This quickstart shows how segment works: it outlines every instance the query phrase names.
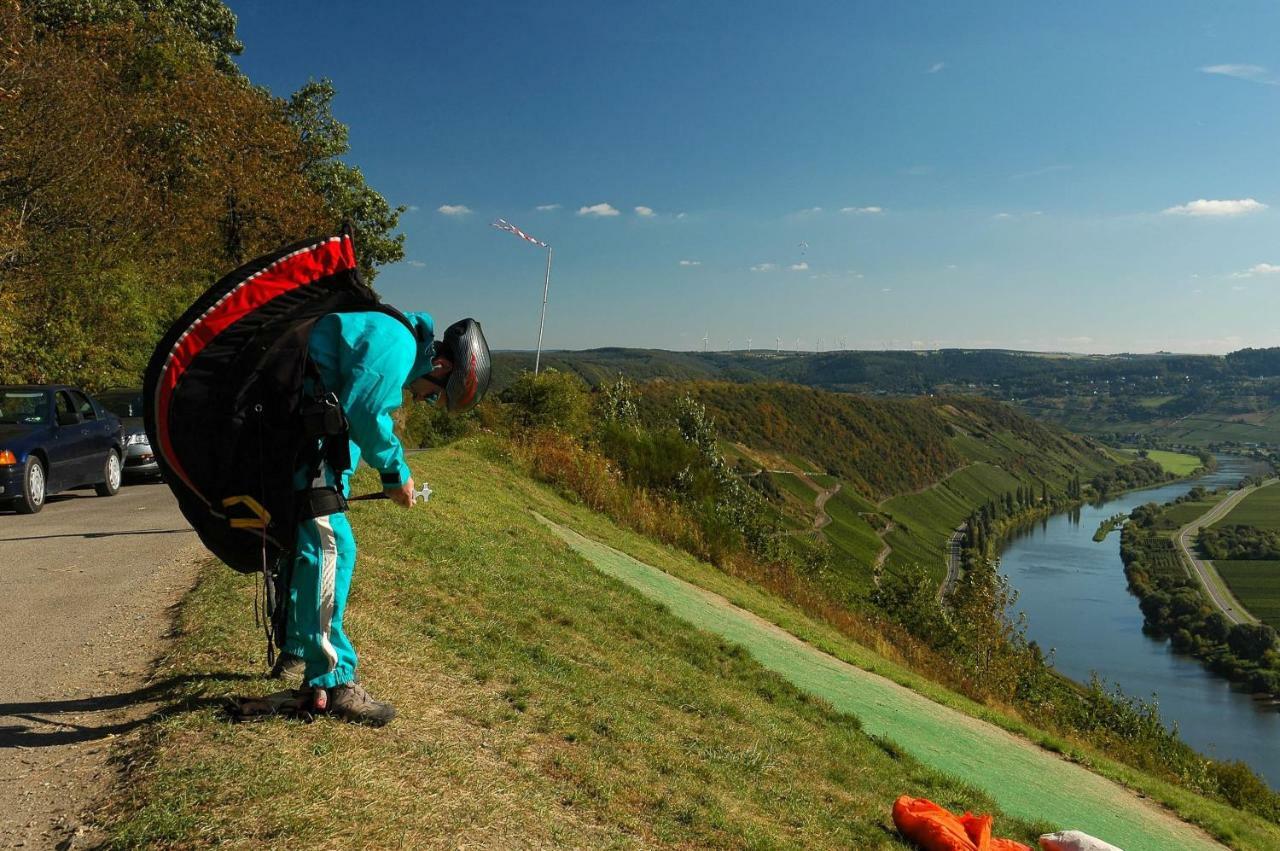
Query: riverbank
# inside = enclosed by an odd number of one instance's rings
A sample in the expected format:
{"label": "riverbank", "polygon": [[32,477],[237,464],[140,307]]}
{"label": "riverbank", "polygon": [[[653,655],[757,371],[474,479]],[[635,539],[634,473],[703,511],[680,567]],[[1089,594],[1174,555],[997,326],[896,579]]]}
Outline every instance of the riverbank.
{"label": "riverbank", "polygon": [[1157,699],[1162,722],[1177,726],[1182,737],[1197,750],[1223,760],[1242,760],[1263,775],[1274,787],[1280,788],[1280,714],[1254,702],[1251,696],[1204,668],[1197,659],[1175,652],[1168,641],[1143,633],[1143,614],[1129,592],[1116,538],[1095,544],[1091,535],[1102,521],[1118,513],[1128,513],[1145,502],[1167,502],[1197,487],[1231,486],[1262,470],[1251,459],[1222,455],[1218,469],[1191,480],[1184,480],[1128,493],[1100,504],[1086,504],[1011,532],[1001,551],[1001,570],[1019,597],[1010,619],[1024,612],[1027,618],[1027,637],[1046,650],[1056,671],[1079,683],[1089,683],[1094,676],[1122,688],[1125,694]]}
{"label": "riverbank", "polygon": [[1167,638],[1175,649],[1201,660],[1209,670],[1232,681],[1245,684],[1256,695],[1280,699],[1280,660],[1276,653],[1275,630],[1258,623],[1223,586],[1215,586],[1216,574],[1191,552],[1188,536],[1220,519],[1257,487],[1246,487],[1208,501],[1204,511],[1187,522],[1173,511],[1189,507],[1169,502],[1154,510],[1146,505],[1137,507],[1122,534],[1121,555],[1131,592],[1137,597],[1144,616],[1144,630],[1158,638]]}

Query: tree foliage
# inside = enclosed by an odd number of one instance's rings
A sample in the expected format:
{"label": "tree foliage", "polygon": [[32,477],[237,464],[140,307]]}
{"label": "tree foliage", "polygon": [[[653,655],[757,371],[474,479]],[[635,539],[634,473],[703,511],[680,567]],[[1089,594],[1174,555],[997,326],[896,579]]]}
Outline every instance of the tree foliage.
{"label": "tree foliage", "polygon": [[[335,227],[340,217],[328,198],[317,191],[307,170],[317,162],[316,144],[304,137],[283,103],[226,68],[225,59],[240,49],[234,37],[234,16],[217,0],[154,2],[143,0],[68,0],[36,4],[0,0],[0,381],[68,381],[96,388],[112,384],[136,384],[156,340],[186,305],[239,260]],[[391,257],[386,250],[365,259]]]}
{"label": "tree foliage", "polygon": [[359,237],[359,252],[364,273],[372,277],[375,266],[403,259],[403,234],[392,234],[405,207],[392,208],[382,196],[367,185],[361,171],[339,159],[349,152],[348,129],[332,115],[332,103],[337,91],[330,80],[311,80],[290,97],[285,109],[286,116],[300,136],[304,156],[302,171],[315,191],[323,198],[330,217],[337,222],[351,220]]}

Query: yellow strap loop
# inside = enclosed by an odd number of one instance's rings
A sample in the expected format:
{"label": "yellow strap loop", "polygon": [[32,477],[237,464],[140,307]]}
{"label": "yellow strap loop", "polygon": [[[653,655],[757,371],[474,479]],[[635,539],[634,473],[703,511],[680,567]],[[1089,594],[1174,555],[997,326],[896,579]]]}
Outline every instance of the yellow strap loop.
{"label": "yellow strap loop", "polygon": [[249,509],[256,516],[252,518],[237,518],[229,519],[229,524],[232,528],[265,529],[270,521],[271,515],[263,506],[252,497],[247,495],[241,495],[225,498],[222,502],[223,508],[230,508],[238,505],[242,505]]}

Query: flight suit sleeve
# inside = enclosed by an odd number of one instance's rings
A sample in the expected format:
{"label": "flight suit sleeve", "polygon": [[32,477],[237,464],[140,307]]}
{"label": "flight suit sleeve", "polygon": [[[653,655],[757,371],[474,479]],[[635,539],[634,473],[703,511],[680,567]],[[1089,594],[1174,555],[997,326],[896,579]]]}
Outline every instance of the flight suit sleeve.
{"label": "flight suit sleeve", "polygon": [[416,350],[408,333],[398,326],[385,332],[367,335],[351,342],[343,358],[344,381],[340,401],[349,421],[351,439],[359,448],[361,456],[366,463],[378,470],[384,487],[395,487],[405,484],[411,476],[401,445],[393,430],[392,412],[402,404],[404,383],[413,365]]}

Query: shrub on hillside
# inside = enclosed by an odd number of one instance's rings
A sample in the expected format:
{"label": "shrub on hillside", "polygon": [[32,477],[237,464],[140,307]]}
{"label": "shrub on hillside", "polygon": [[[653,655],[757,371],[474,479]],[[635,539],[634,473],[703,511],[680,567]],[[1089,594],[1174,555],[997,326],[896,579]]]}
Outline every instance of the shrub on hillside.
{"label": "shrub on hillside", "polygon": [[547,369],[536,375],[530,372],[522,373],[518,379],[501,393],[499,399],[504,402],[512,427],[519,429],[555,429],[577,436],[585,434],[590,426],[591,400],[588,386],[576,374]]}

